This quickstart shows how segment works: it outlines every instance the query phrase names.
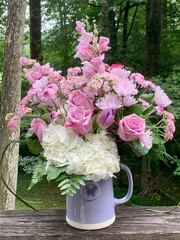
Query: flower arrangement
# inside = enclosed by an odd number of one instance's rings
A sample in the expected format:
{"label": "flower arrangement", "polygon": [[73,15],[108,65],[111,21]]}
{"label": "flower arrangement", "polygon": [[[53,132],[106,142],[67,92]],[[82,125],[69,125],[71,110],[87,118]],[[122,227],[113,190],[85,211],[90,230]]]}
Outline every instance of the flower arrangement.
{"label": "flower arrangement", "polygon": [[28,133],[27,138],[37,138],[43,155],[43,161],[38,162],[40,167],[35,169],[32,181],[32,185],[39,181],[43,175],[47,175],[48,180],[55,179],[60,182],[59,186],[63,194],[67,194],[73,195],[85,179],[90,180],[97,181],[111,177],[120,170],[119,164],[120,160],[117,149],[116,141],[120,141],[125,142],[130,145],[132,149],[140,155],[144,155],[152,148],[153,144],[162,143],[172,139],[175,131],[174,115],[164,109],[172,103],[160,86],[156,86],[153,82],[146,80],[142,74],[137,72],[136,73],[126,70],[122,64],[113,64],[110,66],[104,62],[105,56],[104,52],[109,50],[109,39],[103,36],[98,37],[97,31],[93,32],[87,32],[83,23],[77,20],[76,25],[76,29],[80,36],[76,51],[75,58],[81,59],[82,67],[77,67],[69,68],[66,76],[63,76],[61,71],[55,71],[49,64],[41,65],[34,60],[22,57],[20,60],[21,64],[26,67],[25,76],[31,85],[31,87],[19,105],[19,112],[11,118],[8,124],[11,130],[14,131],[20,118],[26,116],[32,119]]}

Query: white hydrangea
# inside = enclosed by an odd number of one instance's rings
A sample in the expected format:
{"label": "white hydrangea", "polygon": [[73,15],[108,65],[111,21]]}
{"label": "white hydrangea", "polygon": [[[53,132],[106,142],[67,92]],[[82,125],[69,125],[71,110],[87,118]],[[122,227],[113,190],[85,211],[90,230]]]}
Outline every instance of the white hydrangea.
{"label": "white hydrangea", "polygon": [[44,155],[47,160],[53,164],[58,167],[62,167],[68,165],[69,163],[69,152],[76,147],[78,147],[81,145],[82,139],[69,128],[65,128],[65,127],[59,124],[58,125],[54,124],[50,124],[47,129],[43,132],[42,146],[44,150]]}
{"label": "white hydrangea", "polygon": [[67,166],[66,174],[86,175],[87,179],[92,180],[96,182],[102,179],[104,180],[114,175],[112,174],[120,170],[119,164],[120,160],[118,153],[116,144],[112,138],[108,137],[104,131],[102,131],[98,134],[87,134],[84,139],[78,136],[71,131],[70,128],[66,128],[60,125],[50,124],[48,128],[44,133],[42,144],[45,152],[44,155],[48,161],[58,167]]}

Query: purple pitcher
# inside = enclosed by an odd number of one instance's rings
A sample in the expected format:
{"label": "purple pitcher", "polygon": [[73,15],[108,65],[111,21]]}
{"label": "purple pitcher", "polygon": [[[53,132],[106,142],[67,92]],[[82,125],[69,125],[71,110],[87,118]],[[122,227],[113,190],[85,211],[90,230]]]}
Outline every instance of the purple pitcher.
{"label": "purple pitcher", "polygon": [[100,180],[99,182],[87,181],[85,186],[81,186],[81,187],[73,197],[67,195],[66,204],[66,219],[67,223],[73,227],[80,229],[87,230],[92,230],[104,228],[112,224],[115,220],[115,206],[118,204],[122,204],[127,202],[131,198],[133,190],[133,180],[131,172],[129,168],[125,164],[121,164],[121,169],[125,171],[127,175],[128,179],[128,190],[126,196],[120,199],[114,198],[113,185],[113,181],[111,177],[106,180]]}

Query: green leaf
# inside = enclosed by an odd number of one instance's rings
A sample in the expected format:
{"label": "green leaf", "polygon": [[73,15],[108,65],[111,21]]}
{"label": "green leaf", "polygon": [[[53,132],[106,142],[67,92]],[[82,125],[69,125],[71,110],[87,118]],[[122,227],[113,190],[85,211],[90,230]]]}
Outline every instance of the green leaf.
{"label": "green leaf", "polygon": [[133,149],[135,153],[137,156],[138,157],[142,156],[147,154],[149,150],[145,148],[138,142],[134,141],[133,144]]}
{"label": "green leaf", "polygon": [[98,114],[95,114],[92,121],[92,131],[95,132],[96,132],[97,128],[98,130],[97,118]]}
{"label": "green leaf", "polygon": [[159,135],[154,132],[152,132],[153,142],[153,144],[164,144],[165,142],[165,140],[159,136]]}
{"label": "green leaf", "polygon": [[56,167],[52,165],[49,165],[47,171],[47,180],[50,181],[56,179],[61,173],[65,172],[66,168],[67,167]]}
{"label": "green leaf", "polygon": [[124,108],[124,113],[123,111],[124,116],[129,115],[134,113],[140,116],[142,113],[146,108],[146,107],[141,104],[137,104],[126,108],[125,110]]}
{"label": "green leaf", "polygon": [[68,179],[66,179],[61,182],[59,182],[61,183],[57,186],[61,188],[64,184],[66,184],[70,182],[70,179],[66,178]]}
{"label": "green leaf", "polygon": [[70,188],[70,192],[74,194],[76,194],[76,187],[75,189],[72,185]]}
{"label": "green leaf", "polygon": [[44,176],[47,174],[46,169],[46,162],[41,161],[37,162],[33,167],[33,170],[32,179],[29,186],[28,190],[29,190],[35,185],[43,179],[43,175]]}
{"label": "green leaf", "polygon": [[69,193],[69,189],[67,189],[63,191],[62,190],[61,195],[65,195]]}
{"label": "green leaf", "polygon": [[67,183],[61,186],[60,189],[60,190],[69,189],[71,185],[70,181],[69,183]]}
{"label": "green leaf", "polygon": [[41,145],[37,139],[34,139],[34,140],[30,138],[26,138],[26,143],[31,153],[36,155],[40,154],[43,150]]}
{"label": "green leaf", "polygon": [[75,188],[80,189],[80,184],[75,181],[72,181],[72,184]]}
{"label": "green leaf", "polygon": [[154,93],[147,93],[149,94],[144,94],[140,95],[140,98],[142,98],[148,102],[148,103],[152,103],[154,95]]}

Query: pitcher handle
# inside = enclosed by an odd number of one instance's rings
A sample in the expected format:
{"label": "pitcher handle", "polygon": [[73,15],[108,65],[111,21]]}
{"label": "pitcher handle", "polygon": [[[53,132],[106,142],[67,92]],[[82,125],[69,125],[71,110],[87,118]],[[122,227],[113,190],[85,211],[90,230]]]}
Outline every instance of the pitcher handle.
{"label": "pitcher handle", "polygon": [[133,181],[132,174],[129,168],[124,164],[120,164],[122,171],[123,169],[126,173],[128,178],[128,190],[126,196],[123,196],[125,197],[119,199],[115,198],[114,197],[115,205],[120,204],[126,203],[131,197],[133,192]]}

